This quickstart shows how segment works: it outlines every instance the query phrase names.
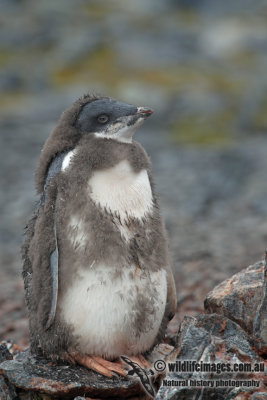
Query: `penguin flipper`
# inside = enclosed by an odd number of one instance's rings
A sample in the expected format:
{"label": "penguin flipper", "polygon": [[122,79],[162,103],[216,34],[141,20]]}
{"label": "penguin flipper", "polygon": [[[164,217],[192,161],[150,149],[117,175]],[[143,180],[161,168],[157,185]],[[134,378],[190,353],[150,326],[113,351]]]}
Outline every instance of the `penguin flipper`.
{"label": "penguin flipper", "polygon": [[177,300],[175,283],[172,271],[170,267],[168,267],[167,270],[167,303],[165,312],[168,319],[169,320],[171,320],[174,316],[176,312],[177,304]]}
{"label": "penguin flipper", "polygon": [[45,330],[48,330],[51,326],[53,322],[55,317],[56,311],[58,292],[58,250],[55,224],[54,226],[54,232],[56,244],[56,246],[55,250],[51,253],[50,258],[50,268],[52,288],[52,294],[50,310],[47,322],[45,326]]}
{"label": "penguin flipper", "polygon": [[53,160],[51,162],[48,169],[45,181],[43,192],[41,196],[40,203],[40,205],[43,205],[45,201],[46,195],[46,190],[51,180],[55,175],[61,171],[62,165],[64,158],[67,154],[70,151],[65,151],[55,156]]}
{"label": "penguin flipper", "polygon": [[[56,312],[58,292],[58,272],[59,268],[58,261],[58,253],[57,236],[55,219],[53,218],[54,223],[53,230],[55,242],[55,248],[50,255],[50,263],[51,285],[52,289],[50,310],[49,312],[48,319],[45,326],[45,330],[48,330],[51,326],[53,324]],[[46,197],[46,190],[50,183],[52,178],[61,171],[63,161],[65,156],[69,152],[65,152],[61,153],[54,158],[51,163],[46,177],[44,188],[40,201],[40,206],[44,204]]]}

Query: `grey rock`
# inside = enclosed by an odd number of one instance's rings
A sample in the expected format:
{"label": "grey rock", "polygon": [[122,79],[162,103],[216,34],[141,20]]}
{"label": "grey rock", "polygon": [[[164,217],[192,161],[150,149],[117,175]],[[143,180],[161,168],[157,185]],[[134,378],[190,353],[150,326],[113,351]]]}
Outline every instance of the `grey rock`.
{"label": "grey rock", "polygon": [[0,399],[3,400],[13,400],[17,398],[17,394],[16,391],[13,386],[9,384],[9,383],[4,377],[0,375]]}
{"label": "grey rock", "polygon": [[[2,391],[5,395],[4,399],[10,400],[16,397],[8,397],[10,393],[14,393],[18,392],[20,398],[35,399],[44,396],[44,399],[55,398],[71,398],[75,397],[78,400],[85,398],[83,396],[95,398],[135,398],[146,399],[146,394],[144,389],[141,384],[137,374],[132,367],[127,364],[129,371],[129,376],[124,377],[116,376],[108,378],[88,369],[76,365],[72,365],[62,362],[54,363],[50,360],[39,357],[35,357],[27,351],[21,352],[13,345],[3,341],[0,345],[0,395]],[[156,346],[151,353],[147,355],[147,359],[151,365],[151,369],[147,373],[153,374],[153,385],[158,388],[161,380],[161,373],[153,368],[156,360],[166,360],[170,358],[174,352],[174,347],[163,343]]]}
{"label": "grey rock", "polygon": [[106,378],[94,372],[78,366],[72,366],[64,364],[54,365],[48,360],[39,358],[37,359],[29,355],[28,350],[19,354],[12,360],[3,361],[0,365],[0,372],[11,385],[20,388],[23,392],[34,391],[37,393],[43,393],[49,396],[63,397],[82,396],[85,394],[88,396],[99,396],[103,395],[112,397],[124,398],[126,393],[134,395],[140,393],[139,381],[136,379],[131,380],[123,378]]}
{"label": "grey rock", "polygon": [[253,393],[250,398],[250,400],[266,400],[267,398],[267,393],[265,392],[256,392],[258,393]]}
{"label": "grey rock", "polygon": [[254,319],[253,333],[253,337],[255,342],[255,347],[259,350],[261,354],[267,354],[267,252],[266,250],[265,258],[263,274],[262,281],[262,287],[260,293],[261,297],[254,311],[256,311],[256,315]]}
{"label": "grey rock", "polygon": [[264,274],[264,262],[260,261],[228,279],[217,286],[207,295],[204,304],[206,312],[220,314],[226,316],[237,323],[249,334],[255,333],[254,321],[255,317],[255,312],[261,303]]}
{"label": "grey rock", "polygon": [[76,400],[86,400],[86,398],[81,396],[77,396],[73,399]]}
{"label": "grey rock", "polygon": [[9,349],[9,348],[11,345],[11,344],[5,341],[4,341],[0,343],[0,362],[2,362],[6,360],[12,360],[13,358],[13,356]]}
{"label": "grey rock", "polygon": [[[190,362],[194,361],[211,365],[214,363],[236,363],[244,361],[251,364],[263,361],[253,349],[253,345],[250,338],[244,330],[237,324],[226,317],[216,314],[200,315],[196,319],[187,320],[182,324],[180,332],[181,339],[176,360],[176,363]],[[199,372],[195,371],[187,372],[176,371],[172,372],[164,379],[156,397],[157,400],[194,399],[199,396],[203,399],[235,399],[237,394],[242,394],[245,396],[249,396],[253,393],[258,391],[258,387],[248,388],[235,388],[236,382],[243,380],[248,379],[247,373],[230,371],[224,372],[218,369],[217,372]],[[263,376],[255,373],[251,373],[248,378],[258,382],[261,388],[263,393],[267,393],[263,381]],[[215,382],[213,388],[202,384],[202,387],[190,386],[195,381],[208,381],[219,382],[217,388]],[[221,386],[221,381],[233,382],[228,386]],[[184,387],[178,384],[182,381],[190,382]]]}
{"label": "grey rock", "polygon": [[[201,314],[194,318],[186,318],[180,328],[176,363],[182,363],[187,360],[211,364],[223,363],[233,365],[237,363],[246,363],[250,369],[249,373],[240,370],[236,372],[232,369],[224,371],[209,372],[176,370],[170,369],[169,375],[163,381],[156,398],[157,400],[194,399],[199,396],[203,399],[215,398],[232,400],[245,398],[262,399],[266,398],[267,392],[265,385],[264,364],[267,352],[266,343],[266,304],[267,288],[266,283],[267,269],[265,260],[255,264],[228,279],[217,286],[208,294],[205,300],[205,311],[209,314]],[[191,386],[190,382],[194,381],[209,380],[218,383],[218,387],[209,387],[201,383],[201,388]],[[251,381],[251,387],[236,387],[238,381]],[[255,364],[261,365],[262,370],[253,370]],[[177,384],[187,380],[187,384],[183,386]],[[229,382],[229,386],[223,386],[222,382]]]}
{"label": "grey rock", "polygon": [[204,303],[206,312],[211,313],[211,312],[223,315],[236,322],[250,335],[255,346],[261,354],[267,354],[267,316],[266,312],[267,308],[267,278],[266,255],[265,260],[261,261],[234,275],[214,288],[207,296]]}

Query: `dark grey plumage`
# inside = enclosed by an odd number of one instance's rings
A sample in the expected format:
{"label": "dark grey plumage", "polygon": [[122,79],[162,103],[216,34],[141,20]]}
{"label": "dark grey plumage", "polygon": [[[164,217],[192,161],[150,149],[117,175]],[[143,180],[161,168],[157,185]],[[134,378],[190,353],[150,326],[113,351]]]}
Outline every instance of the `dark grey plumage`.
{"label": "dark grey plumage", "polygon": [[[118,102],[108,98],[86,96],[77,101],[64,113],[45,144],[36,173],[36,182],[37,190],[40,195],[40,202],[27,228],[25,242],[22,249],[24,262],[23,272],[27,305],[29,310],[31,350],[36,353],[57,358],[65,358],[72,350],[83,355],[84,349],[75,325],[66,320],[64,308],[66,303],[66,294],[75,283],[83,284],[83,274],[91,274],[102,287],[113,287],[120,302],[131,310],[126,315],[132,325],[135,337],[131,340],[140,341],[149,330],[155,329],[153,322],[158,311],[157,298],[161,289],[154,289],[153,282],[160,286],[158,271],[165,271],[167,280],[167,297],[159,329],[152,334],[153,338],[149,348],[160,340],[166,328],[167,321],[174,315],[176,304],[175,288],[169,261],[166,235],[154,193],[150,161],[142,146],[126,137],[126,141],[112,139],[113,132],[128,136],[127,129],[149,113],[144,108],[142,117],[137,107]],[[118,213],[100,206],[89,194],[88,186],[97,171],[108,171],[126,160],[129,165],[133,175],[146,170],[152,191],[152,207],[150,212],[140,219],[133,217],[130,209],[124,222]],[[66,170],[62,170],[63,162],[71,150],[75,150]],[[97,293],[96,283],[87,282],[87,293]],[[110,358],[116,357],[105,348],[102,353],[99,349],[96,354]],[[105,309],[100,317],[99,326],[105,327]],[[139,292],[145,278],[149,284],[143,292]],[[130,355],[129,344],[124,344],[125,353]],[[107,297],[103,304],[108,303],[113,300]],[[78,232],[82,225],[84,237]],[[125,231],[129,233],[127,239],[123,236]],[[74,216],[79,222],[71,223]],[[129,294],[133,295],[133,303]],[[97,302],[91,307],[97,307]],[[151,278],[155,271],[155,278]],[[144,347],[142,351],[150,349]],[[118,286],[122,282],[120,290]],[[112,290],[111,296],[115,296]]]}

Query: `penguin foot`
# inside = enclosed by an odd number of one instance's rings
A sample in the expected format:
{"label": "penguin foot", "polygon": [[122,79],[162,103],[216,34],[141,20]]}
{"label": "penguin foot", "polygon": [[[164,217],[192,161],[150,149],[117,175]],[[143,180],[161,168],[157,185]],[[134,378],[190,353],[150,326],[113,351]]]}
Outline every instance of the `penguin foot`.
{"label": "penguin foot", "polygon": [[115,373],[121,376],[126,376],[127,372],[127,370],[120,364],[121,363],[108,361],[103,358],[98,356],[80,355],[75,354],[73,357],[77,363],[105,376],[110,378],[115,375],[113,374]]}
{"label": "penguin foot", "polygon": [[141,353],[140,355],[136,356],[127,356],[131,361],[138,364],[141,368],[146,369],[150,368],[150,364]]}

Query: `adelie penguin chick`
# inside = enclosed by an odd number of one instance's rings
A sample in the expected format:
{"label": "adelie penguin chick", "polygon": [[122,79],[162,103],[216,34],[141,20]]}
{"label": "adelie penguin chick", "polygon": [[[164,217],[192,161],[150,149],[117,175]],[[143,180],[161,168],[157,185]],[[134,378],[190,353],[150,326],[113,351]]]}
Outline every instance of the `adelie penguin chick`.
{"label": "adelie penguin chick", "polygon": [[175,286],[169,262],[166,236],[153,186],[150,161],[142,146],[132,140],[133,133],[153,111],[149,109],[122,103],[107,97],[95,97],[88,95],[77,101],[65,111],[44,146],[36,174],[37,189],[40,195],[40,201],[36,211],[28,225],[23,251],[24,264],[23,273],[30,320],[30,337],[32,353],[59,359],[75,361],[110,377],[113,371],[123,375],[125,371],[121,364],[115,361],[122,355],[130,356],[146,364],[142,355],[162,340],[168,321],[175,314],[176,302]]}

